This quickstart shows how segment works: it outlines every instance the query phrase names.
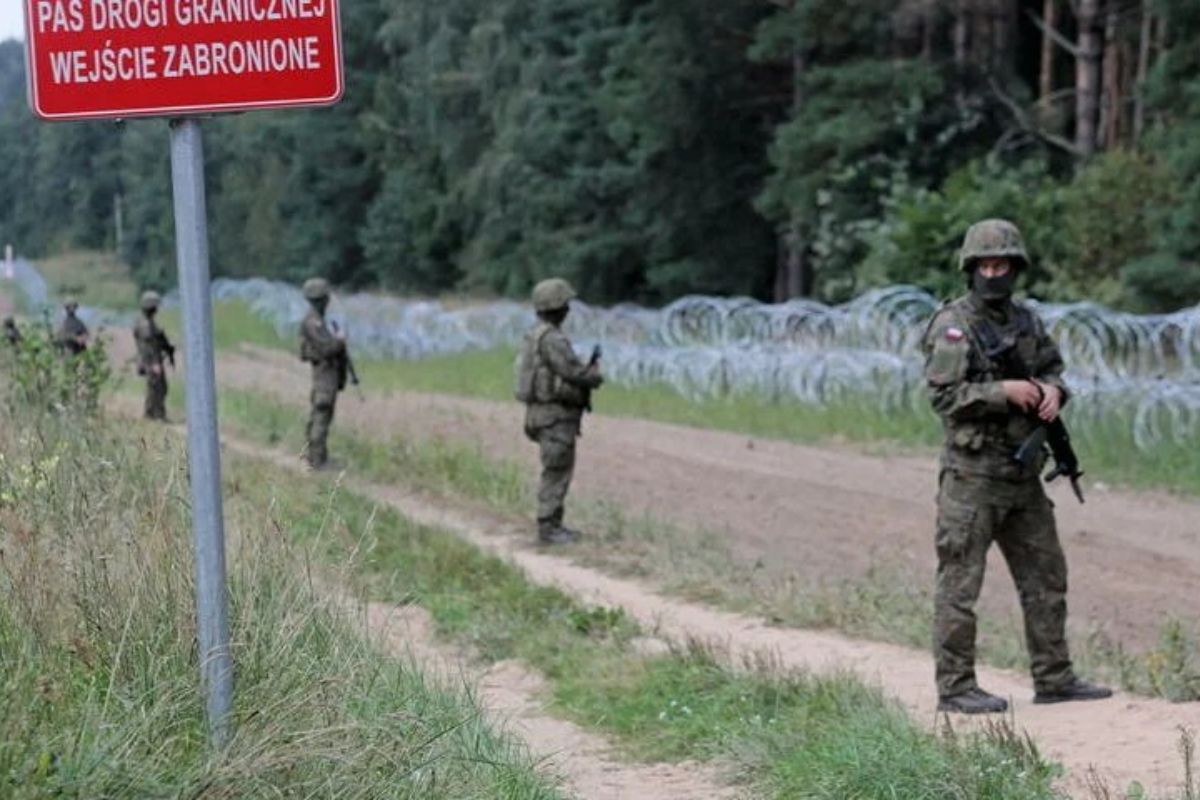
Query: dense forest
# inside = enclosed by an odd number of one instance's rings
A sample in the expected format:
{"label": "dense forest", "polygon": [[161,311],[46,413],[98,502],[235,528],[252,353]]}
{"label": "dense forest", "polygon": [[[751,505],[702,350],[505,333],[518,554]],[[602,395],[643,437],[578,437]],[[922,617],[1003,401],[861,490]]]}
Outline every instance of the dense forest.
{"label": "dense forest", "polygon": [[[956,245],[969,222],[991,214],[1012,217],[1024,227],[1037,262],[1030,291],[1049,300],[1089,298],[1128,309],[1162,310],[1200,302],[1200,3],[1190,0],[347,0],[342,6],[349,87],[344,102],[333,109],[230,116],[206,122],[214,273],[296,279],[323,273],[341,284],[419,293],[455,291],[520,295],[540,276],[564,273],[592,300],[658,302],[692,292],[842,300],[872,286],[905,281],[946,295],[961,285],[952,268]],[[0,43],[0,236],[29,256],[79,247],[116,249],[146,285],[169,286],[174,273],[166,123],[160,121],[47,125],[34,120],[25,106],[22,45]]]}

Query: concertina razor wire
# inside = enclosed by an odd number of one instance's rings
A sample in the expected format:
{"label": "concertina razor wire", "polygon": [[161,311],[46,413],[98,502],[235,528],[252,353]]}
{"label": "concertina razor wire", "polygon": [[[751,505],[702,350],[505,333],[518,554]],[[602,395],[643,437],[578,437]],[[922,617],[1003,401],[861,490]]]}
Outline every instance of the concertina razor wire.
{"label": "concertina razor wire", "polygon": [[[886,412],[906,408],[927,410],[919,343],[939,301],[923,290],[905,285],[871,290],[846,304],[833,306],[805,299],[770,305],[746,298],[686,296],[658,310],[626,304],[603,308],[576,302],[566,325],[582,356],[595,344],[603,345],[606,377],[620,386],[662,385],[693,401],[745,393],[773,402],[817,405],[864,404]],[[1033,304],[1062,350],[1068,366],[1067,377],[1079,400],[1069,407],[1072,426],[1090,431],[1130,425],[1139,449],[1194,439],[1200,432],[1200,307],[1160,315],[1138,315],[1114,311],[1093,303],[1058,304]],[[534,319],[529,305],[508,301],[454,304],[367,294],[337,294],[329,314],[350,332],[356,352],[379,359],[409,360],[517,346]],[[291,337],[309,307],[297,286],[264,279],[219,279],[213,282],[214,302],[241,301],[285,337]],[[28,262],[18,262],[16,278],[33,306],[50,301],[45,281]],[[93,323],[120,324],[122,316],[97,309],[80,310]]]}

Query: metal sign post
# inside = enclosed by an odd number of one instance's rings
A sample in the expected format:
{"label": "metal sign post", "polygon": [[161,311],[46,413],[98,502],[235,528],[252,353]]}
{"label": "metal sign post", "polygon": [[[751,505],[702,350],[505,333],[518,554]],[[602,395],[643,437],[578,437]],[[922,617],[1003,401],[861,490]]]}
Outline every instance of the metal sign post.
{"label": "metal sign post", "polygon": [[189,464],[195,547],[197,627],[203,689],[212,742],[220,747],[232,734],[233,662],[229,637],[219,443],[217,420],[203,148],[198,114],[333,105],[341,98],[345,84],[338,0],[244,0],[237,15],[221,3],[130,0],[85,3],[74,0],[23,0],[26,18],[26,51],[29,101],[33,113],[44,120],[117,119],[146,116],[177,118],[171,124],[171,150],[179,284],[183,307]]}
{"label": "metal sign post", "polygon": [[233,692],[233,664],[230,645],[226,591],[226,572],[217,406],[216,401],[203,143],[200,122],[194,119],[179,119],[171,122],[171,155],[179,287],[182,301],[185,351],[187,355],[186,398],[188,429],[188,452],[193,520],[198,639],[201,673],[211,740],[217,748],[226,744],[230,732]]}

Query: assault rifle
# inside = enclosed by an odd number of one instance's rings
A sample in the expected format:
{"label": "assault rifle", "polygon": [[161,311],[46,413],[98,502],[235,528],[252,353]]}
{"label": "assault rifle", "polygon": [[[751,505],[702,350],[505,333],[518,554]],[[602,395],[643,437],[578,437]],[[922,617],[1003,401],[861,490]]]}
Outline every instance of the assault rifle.
{"label": "assault rifle", "polygon": [[[1079,502],[1084,504],[1084,497],[1079,481],[1083,474],[1064,421],[1060,416],[1049,422],[1042,422],[1018,448],[1014,454],[1013,459],[1029,469],[1034,466],[1048,444],[1054,460],[1054,467],[1043,477],[1048,484],[1059,477],[1067,477]],[[1001,338],[989,322],[977,327],[976,334],[981,339],[986,357],[1000,366],[1003,378],[1030,381],[1034,380],[1031,370],[1017,351],[1015,337]]]}
{"label": "assault rifle", "polygon": [[[593,350],[587,366],[590,369],[598,364],[602,356],[602,348],[598,343]],[[587,393],[587,399],[584,407],[586,412],[590,413],[593,411],[591,398],[592,394],[590,388]]]}
{"label": "assault rifle", "polygon": [[160,348],[165,355],[168,362],[173,369],[177,368],[175,359],[176,347],[170,343],[166,335],[162,330],[158,330],[156,336]]}
{"label": "assault rifle", "polygon": [[[363,399],[359,378],[352,358],[347,347],[343,353],[341,366],[345,371],[351,385],[355,387],[360,400]],[[339,332],[339,327],[336,321],[330,320],[329,325],[331,329],[335,334]]]}

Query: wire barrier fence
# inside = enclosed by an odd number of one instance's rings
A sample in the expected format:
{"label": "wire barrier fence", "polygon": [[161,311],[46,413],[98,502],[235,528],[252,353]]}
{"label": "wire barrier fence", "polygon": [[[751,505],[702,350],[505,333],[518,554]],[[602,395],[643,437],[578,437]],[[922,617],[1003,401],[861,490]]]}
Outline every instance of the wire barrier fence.
{"label": "wire barrier fence", "polygon": [[[882,410],[927,409],[919,343],[939,301],[922,289],[898,286],[873,290],[844,305],[829,306],[808,299],[768,305],[747,298],[684,297],[659,310],[623,304],[608,309],[575,303],[566,327],[583,355],[595,344],[603,345],[606,376],[622,386],[665,385],[692,401],[746,393],[772,401],[827,405],[850,401],[875,405]],[[1080,400],[1069,409],[1073,426],[1130,425],[1138,448],[1151,449],[1163,443],[1190,440],[1200,434],[1200,307],[1159,315],[1137,315],[1113,311],[1091,302],[1066,305],[1033,304],[1064,352],[1070,381]],[[456,305],[367,294],[337,295],[329,313],[350,332],[356,352],[376,358],[406,360],[517,346],[534,319],[528,305],[507,301]],[[219,280],[213,282],[214,301],[240,301],[289,338],[309,307],[297,286],[263,279]],[[44,279],[27,263],[16,275],[32,304],[49,300]],[[117,322],[110,314],[86,308],[85,318]]]}

